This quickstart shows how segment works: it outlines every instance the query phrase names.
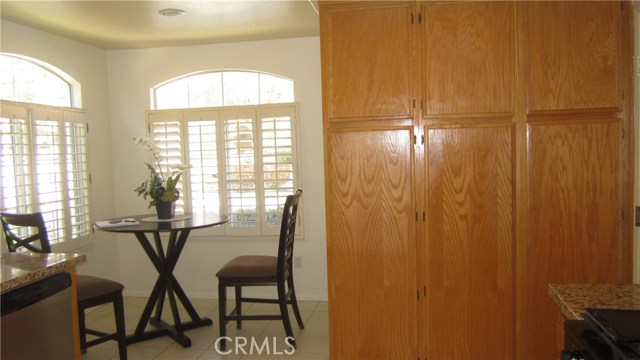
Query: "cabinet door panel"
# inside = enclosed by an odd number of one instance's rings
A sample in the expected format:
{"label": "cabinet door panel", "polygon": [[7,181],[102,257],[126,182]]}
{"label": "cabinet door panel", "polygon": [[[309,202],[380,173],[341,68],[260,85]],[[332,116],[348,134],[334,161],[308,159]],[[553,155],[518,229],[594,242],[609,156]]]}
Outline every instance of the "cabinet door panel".
{"label": "cabinet door panel", "polygon": [[569,1],[550,2],[544,1],[526,2],[527,14],[527,39],[526,43],[527,75],[529,111],[568,109],[607,108],[617,108],[621,107],[620,50],[620,33],[621,15],[620,2],[600,1],[577,2]]}
{"label": "cabinet door panel", "polygon": [[606,283],[619,282],[624,278],[621,257],[623,251],[620,229],[621,198],[620,125],[618,121],[597,123],[549,124],[530,124],[529,179],[529,197],[527,255],[526,262],[527,282],[522,284],[526,304],[521,311],[522,339],[530,339],[526,344],[531,347],[522,349],[531,359],[556,357],[554,342],[554,328],[558,309],[547,294],[549,283]]}
{"label": "cabinet door panel", "polygon": [[424,18],[423,35],[423,58],[424,76],[423,83],[424,115],[447,114],[492,113],[511,113],[513,109],[513,79],[515,64],[515,32],[513,3],[505,2],[483,2],[473,3],[426,3],[421,7]]}
{"label": "cabinet door panel", "polygon": [[323,74],[330,74],[324,77],[323,99],[329,120],[356,118],[411,118],[413,97],[411,89],[412,73],[412,29],[411,18],[412,2],[398,3],[356,3],[355,6],[326,7],[321,15],[322,55]]}
{"label": "cabinet door panel", "polygon": [[328,198],[327,217],[328,228],[327,245],[329,292],[330,346],[331,359],[416,359],[416,338],[415,235],[413,228],[415,221],[412,192],[412,133],[409,129],[371,131],[331,132],[329,136]]}
{"label": "cabinet door panel", "polygon": [[428,359],[512,359],[514,355],[514,216],[514,164],[513,126],[504,127],[428,129],[427,160],[427,316]]}

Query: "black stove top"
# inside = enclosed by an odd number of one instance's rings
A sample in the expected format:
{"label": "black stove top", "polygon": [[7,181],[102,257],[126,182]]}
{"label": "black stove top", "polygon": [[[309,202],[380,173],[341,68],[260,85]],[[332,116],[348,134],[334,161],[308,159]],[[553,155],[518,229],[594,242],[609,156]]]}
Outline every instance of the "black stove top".
{"label": "black stove top", "polygon": [[640,360],[640,310],[629,310],[594,308],[588,308],[583,315],[584,321],[568,321],[565,325],[565,344],[567,348],[563,355],[565,359],[586,360],[598,360],[602,359],[623,360]]}

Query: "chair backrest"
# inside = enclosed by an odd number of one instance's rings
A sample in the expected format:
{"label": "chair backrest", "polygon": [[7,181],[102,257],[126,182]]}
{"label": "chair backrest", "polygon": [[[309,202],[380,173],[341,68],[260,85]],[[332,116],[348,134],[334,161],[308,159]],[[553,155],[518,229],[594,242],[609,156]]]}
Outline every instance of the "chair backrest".
{"label": "chair backrest", "polygon": [[5,238],[10,252],[14,252],[21,247],[23,247],[33,252],[44,253],[50,253],[51,249],[44,220],[41,213],[19,214],[15,214],[0,212],[0,218]]}
{"label": "chair backrest", "polygon": [[299,201],[302,195],[302,190],[298,189],[295,194],[287,196],[283,211],[279,242],[278,257],[278,263],[277,276],[279,280],[285,279],[292,273],[293,249],[297,218],[297,212]]}

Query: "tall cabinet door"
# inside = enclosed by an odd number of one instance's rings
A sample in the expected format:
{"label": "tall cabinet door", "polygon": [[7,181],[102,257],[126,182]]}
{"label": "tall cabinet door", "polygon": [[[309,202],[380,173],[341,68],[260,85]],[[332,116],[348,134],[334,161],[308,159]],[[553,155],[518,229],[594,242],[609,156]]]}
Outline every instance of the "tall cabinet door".
{"label": "tall cabinet door", "polygon": [[326,192],[330,354],[332,359],[416,359],[417,333],[415,202],[414,189],[414,135],[415,131],[413,89],[416,80],[411,68],[414,60],[412,18],[413,2],[356,2],[349,3],[320,2],[321,41],[323,76],[323,109],[325,140],[325,180]]}
{"label": "tall cabinet door", "polygon": [[330,131],[327,176],[327,244],[329,295],[330,347],[331,359],[415,359],[416,343],[415,233],[412,229],[415,224],[412,190],[413,152],[412,128],[401,129]]}
{"label": "tall cabinet door", "polygon": [[424,24],[422,30],[422,62],[423,130],[425,135],[424,172],[426,227],[421,240],[425,255],[423,266],[426,289],[426,319],[421,325],[423,341],[421,358],[436,359],[513,359],[515,352],[514,326],[515,312],[515,260],[515,187],[517,117],[514,109],[518,100],[515,94],[516,65],[514,4],[506,2],[480,2],[476,3],[424,3],[421,8]]}
{"label": "tall cabinet door", "polygon": [[628,45],[629,3],[621,2],[528,2],[521,4],[525,15],[525,36],[527,108],[526,115],[528,145],[526,175],[528,207],[526,220],[527,232],[522,242],[520,288],[518,292],[519,318],[518,354],[521,359],[557,358],[554,328],[558,311],[548,295],[548,283],[611,283],[631,281],[631,245],[630,241],[632,197],[631,151],[633,147],[629,99],[623,99],[623,90],[630,94],[629,60],[631,56]]}

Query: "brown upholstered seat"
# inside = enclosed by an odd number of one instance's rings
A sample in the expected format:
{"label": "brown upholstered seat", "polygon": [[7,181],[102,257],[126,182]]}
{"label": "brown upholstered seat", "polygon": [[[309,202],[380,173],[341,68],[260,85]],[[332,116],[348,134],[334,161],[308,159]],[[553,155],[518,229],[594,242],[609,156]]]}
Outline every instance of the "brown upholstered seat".
{"label": "brown upholstered seat", "polygon": [[78,301],[85,301],[97,296],[103,296],[115,292],[123,290],[124,286],[117,282],[97,277],[86,275],[77,275]]}
{"label": "brown upholstered seat", "polygon": [[[124,316],[124,307],[122,295],[123,285],[115,281],[87,275],[77,275],[76,280],[78,296],[78,308],[81,348],[83,352],[89,347],[110,340],[118,341],[119,355],[121,360],[127,360],[125,323]],[[42,213],[24,214],[13,214],[2,212],[0,217],[6,241],[10,252],[14,252],[23,247],[33,252],[50,253],[51,249]],[[113,333],[107,333],[85,327],[85,309],[104,304],[113,303],[117,331]],[[86,333],[99,337],[90,341],[86,341]],[[22,233],[29,235],[18,235]]]}
{"label": "brown upholstered seat", "polygon": [[[304,329],[296,298],[293,279],[293,269],[292,262],[298,204],[302,194],[302,190],[298,190],[295,194],[287,197],[284,207],[282,218],[277,256],[253,255],[245,255],[234,258],[224,265],[216,274],[218,278],[220,335],[219,345],[221,350],[226,349],[226,325],[228,321],[236,321],[237,329],[241,328],[242,320],[271,320],[278,319],[282,321],[289,344],[296,346],[290,322],[287,305],[291,305],[300,329]],[[278,303],[280,310],[280,315],[246,315],[242,313],[242,302],[257,303]],[[243,286],[277,286],[278,299],[249,298],[241,296]],[[226,308],[226,287],[235,287],[235,309],[227,315]]]}
{"label": "brown upholstered seat", "polygon": [[267,278],[274,279],[270,281],[276,281],[277,267],[277,257],[273,256],[247,255],[249,256],[240,256],[233,259],[226,264],[217,272],[216,276],[226,278],[244,278],[248,277],[263,278]]}

